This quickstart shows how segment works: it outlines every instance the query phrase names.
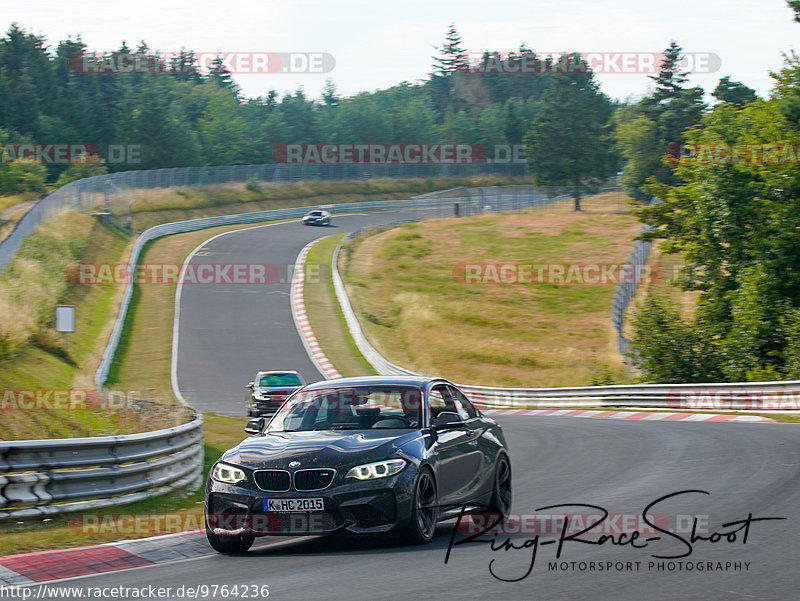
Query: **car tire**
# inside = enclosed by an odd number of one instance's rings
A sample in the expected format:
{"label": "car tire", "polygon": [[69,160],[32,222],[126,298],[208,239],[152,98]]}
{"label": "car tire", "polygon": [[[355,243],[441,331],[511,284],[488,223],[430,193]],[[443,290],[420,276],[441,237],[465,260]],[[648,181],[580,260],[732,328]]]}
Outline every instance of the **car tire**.
{"label": "car tire", "polygon": [[206,529],[207,538],[212,548],[219,553],[226,554],[237,554],[244,553],[250,549],[254,542],[255,536],[231,536],[217,535]]}
{"label": "car tire", "polygon": [[489,504],[492,511],[502,514],[505,518],[510,513],[512,501],[512,489],[511,466],[508,456],[504,453],[500,453],[495,469],[494,481],[492,497]]}
{"label": "car tire", "polygon": [[435,533],[438,515],[438,496],[435,481],[433,475],[429,469],[423,467],[418,474],[414,486],[411,515],[408,527],[403,534],[403,538],[407,544],[425,544],[431,541]]}

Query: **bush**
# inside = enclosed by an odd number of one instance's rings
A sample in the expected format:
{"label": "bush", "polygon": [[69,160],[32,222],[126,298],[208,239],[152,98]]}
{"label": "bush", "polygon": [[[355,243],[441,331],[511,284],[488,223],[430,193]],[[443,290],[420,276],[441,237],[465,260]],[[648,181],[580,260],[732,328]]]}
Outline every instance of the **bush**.
{"label": "bush", "polygon": [[251,192],[257,194],[261,194],[262,190],[261,191],[261,186],[259,180],[254,176],[247,180],[246,185],[246,189]]}
{"label": "bush", "polygon": [[721,381],[719,358],[715,350],[713,340],[693,324],[682,320],[679,312],[667,306],[663,300],[655,296],[649,296],[641,310],[635,313],[631,321],[634,332],[632,341],[635,351],[630,357],[635,366],[639,368],[648,382],[664,383]]}

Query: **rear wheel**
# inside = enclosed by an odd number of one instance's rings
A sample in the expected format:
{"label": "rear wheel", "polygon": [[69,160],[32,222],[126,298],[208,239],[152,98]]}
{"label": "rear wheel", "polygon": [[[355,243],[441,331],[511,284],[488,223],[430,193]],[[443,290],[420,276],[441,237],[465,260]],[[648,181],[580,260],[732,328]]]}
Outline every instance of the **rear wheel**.
{"label": "rear wheel", "polygon": [[435,481],[431,472],[424,467],[419,473],[415,485],[411,519],[408,528],[404,534],[404,539],[411,544],[421,544],[428,543],[433,537],[436,527],[438,515],[438,498]]}
{"label": "rear wheel", "polygon": [[505,516],[509,514],[512,502],[512,483],[510,462],[507,455],[501,454],[496,464],[493,493],[490,503],[491,509]]}

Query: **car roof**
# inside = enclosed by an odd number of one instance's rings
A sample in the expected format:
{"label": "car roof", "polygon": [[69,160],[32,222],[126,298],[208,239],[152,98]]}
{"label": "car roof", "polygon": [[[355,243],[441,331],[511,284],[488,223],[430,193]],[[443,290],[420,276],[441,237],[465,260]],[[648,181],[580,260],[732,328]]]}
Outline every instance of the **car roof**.
{"label": "car roof", "polygon": [[299,372],[291,370],[274,370],[270,371],[261,371],[257,372],[257,377],[264,375],[279,374],[289,374],[300,375]]}
{"label": "car roof", "polygon": [[416,375],[393,375],[387,376],[366,376],[350,377],[319,381],[306,386],[304,390],[310,390],[337,387],[345,387],[374,385],[395,386],[409,386],[423,388],[428,387],[435,383],[440,383],[453,384],[449,381],[439,377],[431,377]]}

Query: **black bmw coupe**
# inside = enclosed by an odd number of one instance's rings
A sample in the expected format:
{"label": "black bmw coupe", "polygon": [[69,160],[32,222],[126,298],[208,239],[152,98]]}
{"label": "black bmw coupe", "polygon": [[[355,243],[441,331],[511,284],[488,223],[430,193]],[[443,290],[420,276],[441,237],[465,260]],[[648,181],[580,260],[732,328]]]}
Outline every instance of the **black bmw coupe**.
{"label": "black bmw coupe", "polygon": [[395,532],[412,544],[431,541],[437,522],[455,517],[463,510],[489,509],[506,515],[510,510],[512,496],[510,459],[502,428],[492,419],[483,415],[455,385],[441,378],[372,376],[332,380],[306,385],[291,396],[267,424],[263,417],[249,421],[246,431],[253,435],[225,453],[209,472],[205,493],[206,531],[211,546],[221,553],[241,553],[250,548],[256,536]]}

